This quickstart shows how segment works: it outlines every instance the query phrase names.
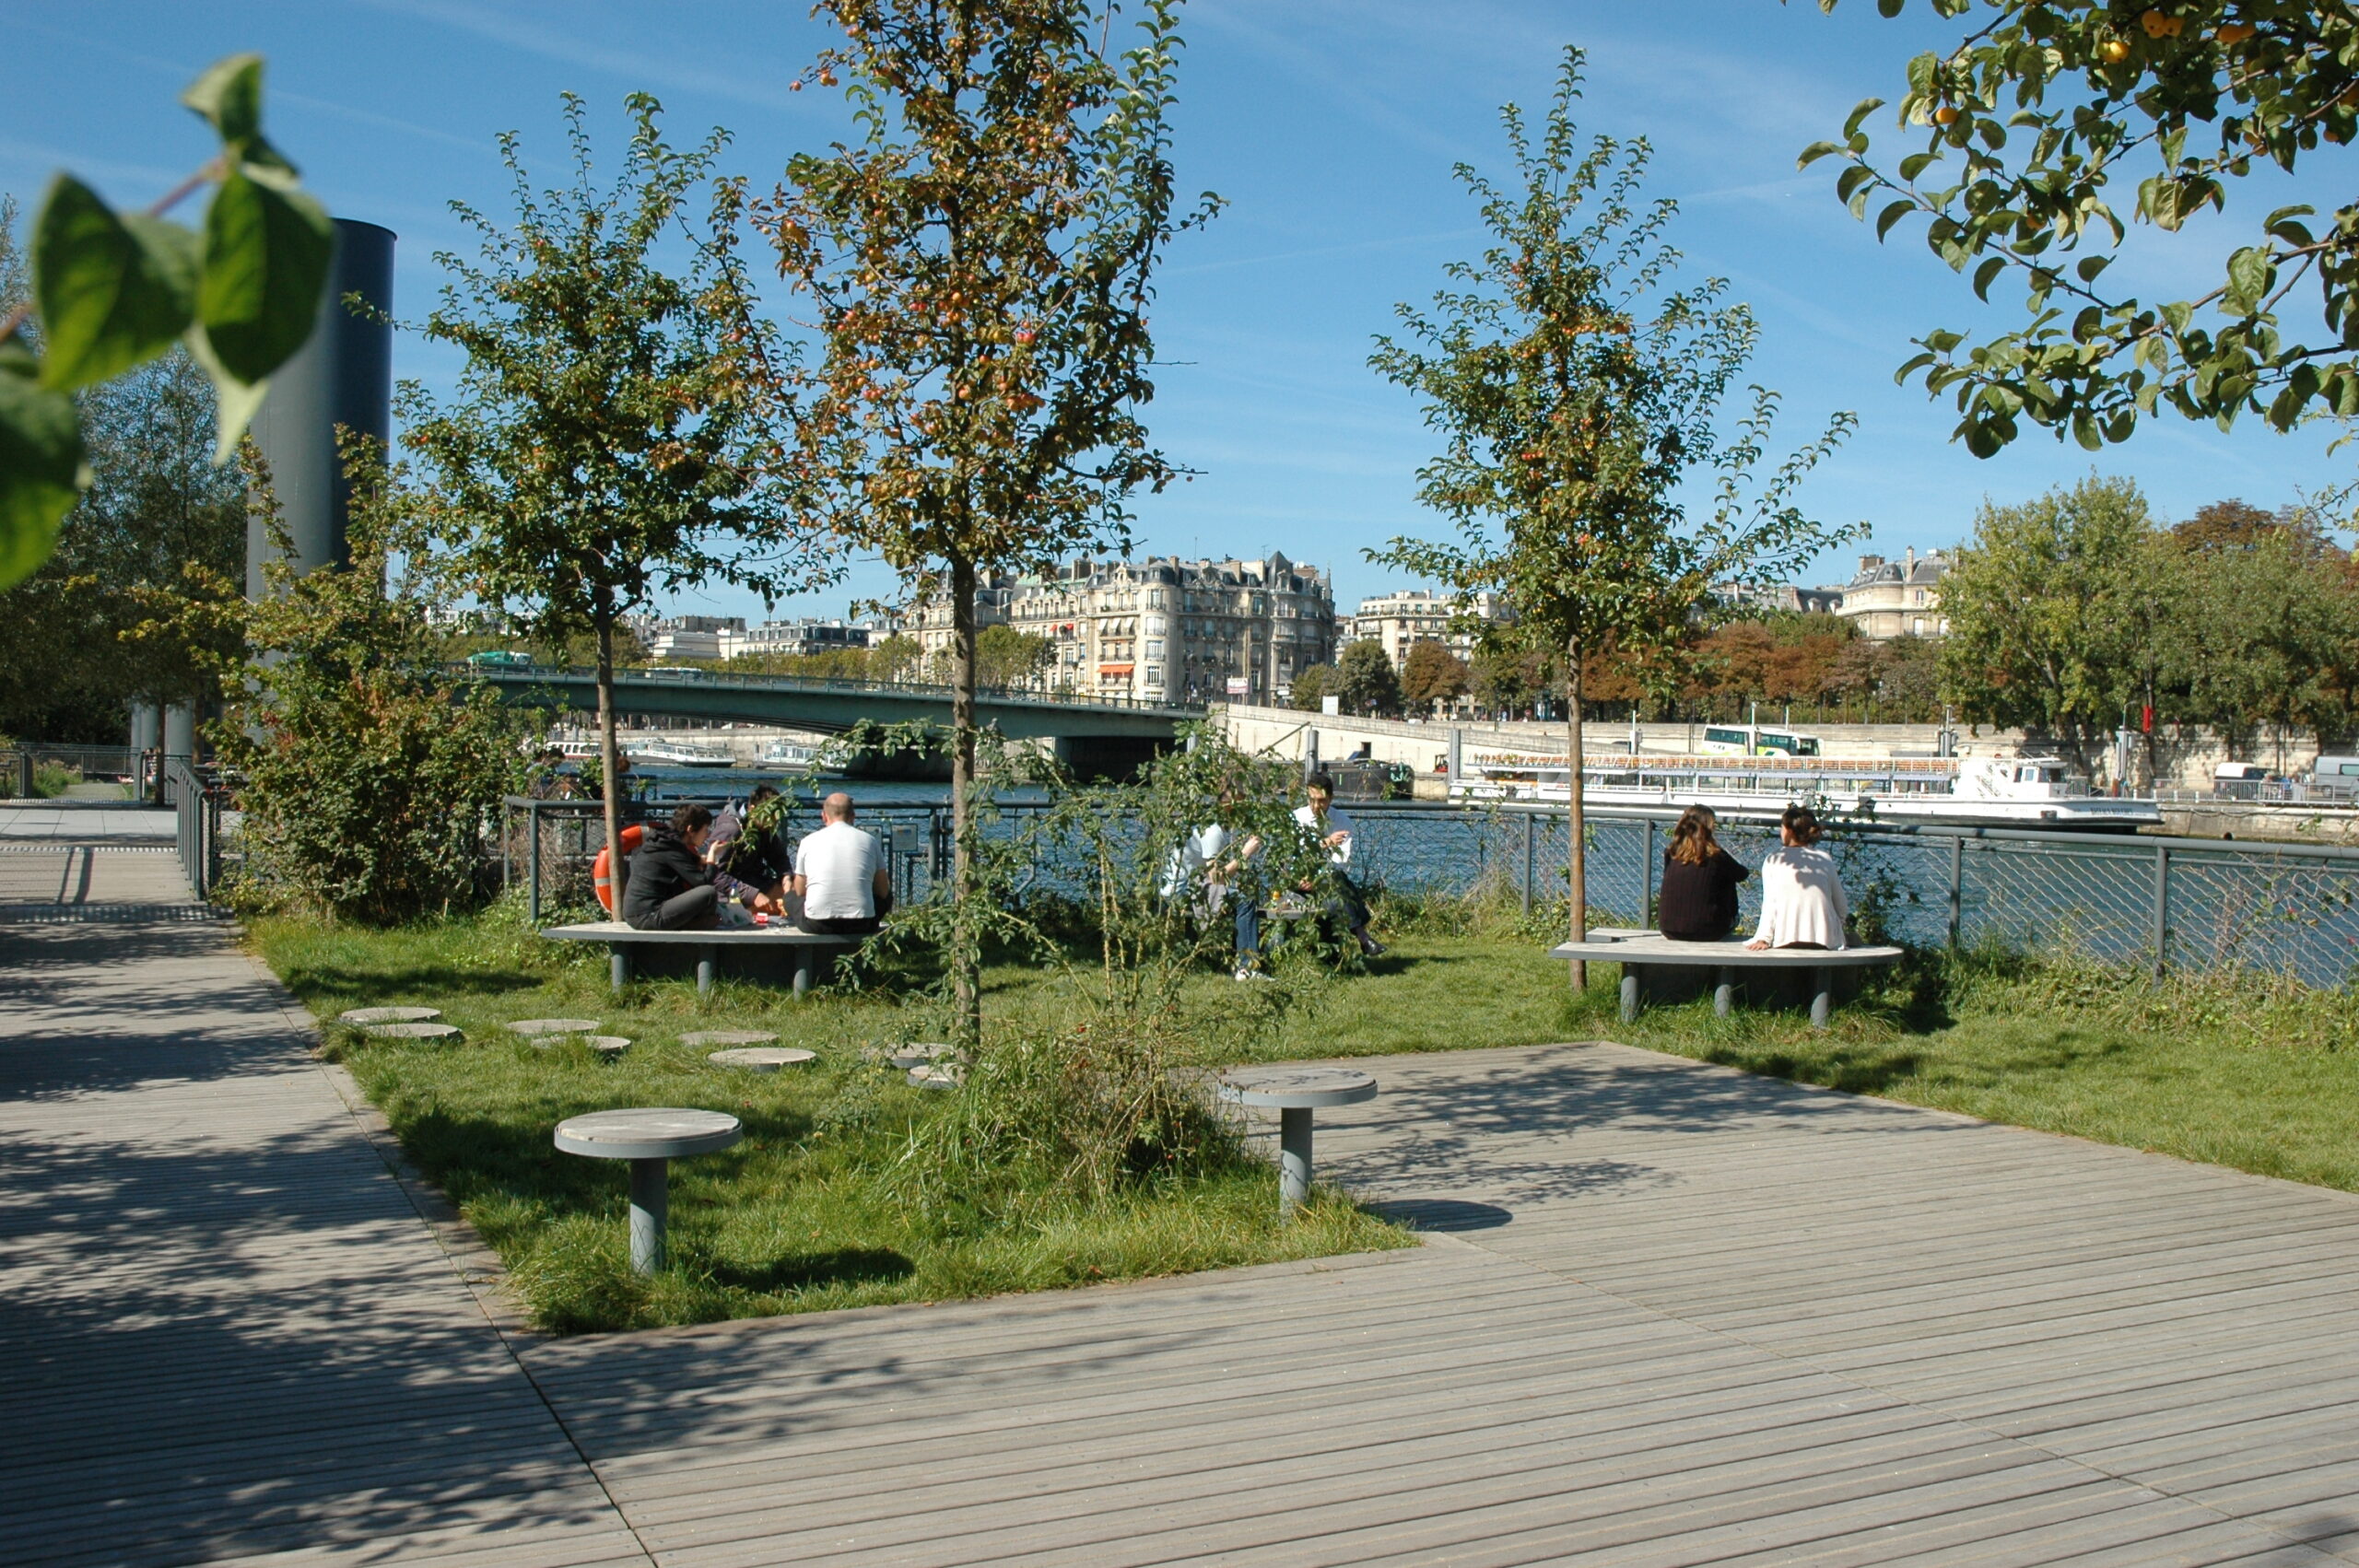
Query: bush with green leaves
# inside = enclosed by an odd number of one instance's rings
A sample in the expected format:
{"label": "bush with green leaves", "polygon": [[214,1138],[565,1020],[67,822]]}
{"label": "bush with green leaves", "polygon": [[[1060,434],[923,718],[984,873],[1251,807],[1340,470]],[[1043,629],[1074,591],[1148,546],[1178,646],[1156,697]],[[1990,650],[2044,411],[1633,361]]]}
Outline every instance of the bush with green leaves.
{"label": "bush with green leaves", "polygon": [[[476,901],[483,845],[505,795],[522,789],[525,743],[541,730],[537,716],[502,706],[493,688],[445,667],[442,643],[413,586],[392,576],[381,525],[391,482],[367,460],[347,463],[356,487],[348,566],[298,574],[284,564],[268,568],[268,593],[249,610],[249,639],[256,657],[244,672],[244,699],[232,705],[214,737],[234,775],[246,859],[237,897],[249,906],[303,906],[340,919],[387,924],[450,911]],[[278,529],[264,471],[255,488],[264,527]]]}

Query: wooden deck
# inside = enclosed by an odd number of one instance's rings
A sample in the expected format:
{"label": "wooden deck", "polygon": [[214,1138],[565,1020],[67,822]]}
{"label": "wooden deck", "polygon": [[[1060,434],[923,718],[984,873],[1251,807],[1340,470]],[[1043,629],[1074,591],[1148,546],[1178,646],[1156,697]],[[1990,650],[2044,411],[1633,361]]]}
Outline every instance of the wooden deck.
{"label": "wooden deck", "polygon": [[2359,1561],[2359,1199],[1804,1089],[1605,1045],[1378,1059],[1379,1100],[1320,1116],[1321,1169],[1433,1231],[1423,1249],[1095,1290],[543,1343],[498,1330],[317,1064],[283,995],[207,925],[160,921],[0,928],[0,1523],[9,1562],[540,1564],[2326,1564]]}

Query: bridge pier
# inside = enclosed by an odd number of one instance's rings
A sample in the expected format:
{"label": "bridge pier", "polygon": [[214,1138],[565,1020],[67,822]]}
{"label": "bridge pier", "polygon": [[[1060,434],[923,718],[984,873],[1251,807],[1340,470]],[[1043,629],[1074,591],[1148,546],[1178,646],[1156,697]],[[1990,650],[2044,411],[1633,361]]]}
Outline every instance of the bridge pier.
{"label": "bridge pier", "polygon": [[1124,780],[1133,777],[1173,743],[1169,737],[1111,735],[1070,735],[1056,738],[1057,760],[1074,776],[1087,781]]}

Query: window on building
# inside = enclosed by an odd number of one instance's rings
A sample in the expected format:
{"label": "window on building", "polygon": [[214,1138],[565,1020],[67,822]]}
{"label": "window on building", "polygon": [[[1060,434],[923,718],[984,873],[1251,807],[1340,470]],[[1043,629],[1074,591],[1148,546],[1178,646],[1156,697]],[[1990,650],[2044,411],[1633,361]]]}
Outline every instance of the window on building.
{"label": "window on building", "polygon": [[1146,644],[1146,657],[1150,659],[1161,659],[1164,655],[1164,643],[1158,639],[1150,639]]}

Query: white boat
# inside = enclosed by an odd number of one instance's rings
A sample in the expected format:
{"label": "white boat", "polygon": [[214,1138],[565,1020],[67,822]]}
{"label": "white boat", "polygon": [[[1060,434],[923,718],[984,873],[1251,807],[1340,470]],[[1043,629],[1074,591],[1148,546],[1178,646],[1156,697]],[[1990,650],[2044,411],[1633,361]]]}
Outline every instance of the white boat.
{"label": "white boat", "polygon": [[[2161,812],[2154,800],[2096,796],[2056,757],[2030,756],[1965,759],[1848,759],[1820,756],[1660,756],[1591,755],[1583,769],[1585,804],[1677,809],[1698,803],[1731,819],[1774,819],[1789,804],[1808,803],[1834,817],[1905,824],[2007,826],[2062,831],[2130,831],[2162,824]],[[1565,758],[1494,752],[1470,756],[1464,776],[1450,782],[1452,800],[1563,802],[1569,797]]]}
{"label": "white boat", "polygon": [[562,753],[566,760],[579,762],[593,759],[599,755],[600,744],[596,736],[583,737],[561,737],[552,740],[550,744]]}
{"label": "white boat", "polygon": [[801,769],[811,766],[818,758],[818,750],[808,743],[782,739],[769,743],[761,755],[761,762],[765,766]]}
{"label": "white boat", "polygon": [[627,754],[633,765],[710,768],[727,768],[734,766],[734,755],[726,745],[674,739],[651,739],[634,743],[627,748]]}

